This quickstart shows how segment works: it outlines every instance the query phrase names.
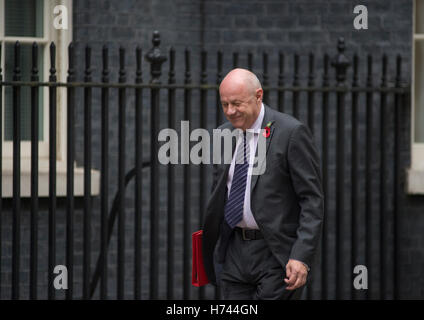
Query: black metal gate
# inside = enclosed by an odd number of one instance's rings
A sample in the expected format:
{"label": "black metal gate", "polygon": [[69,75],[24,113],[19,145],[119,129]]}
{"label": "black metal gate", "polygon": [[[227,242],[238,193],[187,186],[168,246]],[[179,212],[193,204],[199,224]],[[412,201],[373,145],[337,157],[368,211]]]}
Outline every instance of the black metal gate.
{"label": "black metal gate", "polygon": [[[0,294],[16,299],[58,298],[54,283],[54,268],[58,263],[58,255],[63,255],[68,272],[68,287],[65,298],[203,299],[218,298],[220,293],[209,287],[200,289],[191,287],[191,233],[200,228],[209,190],[211,172],[209,166],[189,164],[163,167],[157,160],[159,130],[164,127],[177,128],[179,121],[186,120],[198,127],[212,129],[224,121],[217,89],[225,71],[240,65],[258,73],[264,88],[264,101],[272,107],[295,116],[307,124],[313,132],[321,153],[326,210],[321,250],[304,298],[313,299],[359,299],[396,298],[399,286],[397,262],[399,258],[397,222],[401,191],[402,169],[400,150],[403,144],[402,129],[406,119],[410,89],[401,81],[401,57],[381,56],[377,83],[371,54],[362,65],[357,54],[351,60],[345,54],[344,39],[338,41],[337,52],[332,59],[326,54],[318,59],[312,52],[308,56],[277,54],[278,68],[269,69],[269,59],[274,53],[264,52],[260,55],[232,53],[232,65],[224,65],[225,54],[219,50],[214,58],[214,73],[210,75],[210,52],[198,51],[198,81],[193,80],[191,52],[187,48],[181,57],[184,62],[176,66],[176,52],[172,47],[166,57],[161,50],[159,32],[153,34],[153,47],[144,55],[150,67],[150,81],[146,85],[142,80],[142,49],[137,47],[135,53],[135,82],[127,82],[126,49],[119,48],[119,82],[110,82],[109,47],[102,47],[101,82],[92,81],[91,46],[85,48],[84,81],[76,81],[74,44],[69,45],[69,66],[67,82],[57,83],[55,65],[55,44],[50,45],[51,61],[49,82],[40,82],[37,61],[37,43],[33,45],[31,81],[22,81],[19,43],[15,44],[13,79],[4,82],[0,68],[0,96],[6,86],[13,89],[13,197],[11,201],[0,197],[0,240],[1,274],[12,275],[0,278]],[[40,215],[38,189],[38,118],[31,117],[31,199],[21,198],[20,137],[20,88],[31,87],[31,114],[38,114],[38,90],[46,85],[49,90],[49,140],[48,257],[41,256],[38,241]],[[56,196],[57,111],[56,98],[58,87],[65,87],[67,92],[67,195],[62,203]],[[77,200],[74,194],[74,162],[79,154],[83,160],[84,176],[84,196]],[[90,195],[93,164],[93,151],[99,148],[100,197]],[[365,265],[368,270],[368,290],[354,290],[355,265]],[[82,146],[76,142],[76,124],[77,92],[82,90],[83,121]],[[57,224],[64,226],[65,254],[57,251]],[[113,152],[117,155],[117,176],[110,175],[110,163]],[[99,111],[93,118],[93,95],[96,91],[100,95]],[[117,127],[117,150],[112,151],[110,146],[112,129]],[[75,242],[82,243],[82,259],[75,260]],[[132,183],[133,210],[128,210],[128,187]],[[101,124],[98,138],[93,145],[93,123]],[[167,84],[161,82],[162,65],[167,60]],[[7,242],[5,232],[11,231],[12,250],[4,250]],[[134,115],[131,133],[126,116],[130,107]],[[21,228],[29,228],[29,241],[22,242]],[[81,230],[76,227],[75,217],[79,209],[82,213]],[[47,259],[47,273],[40,274],[40,261]],[[134,137],[131,149],[127,148],[126,140],[129,134]],[[261,60],[262,70],[255,70],[254,60]],[[93,213],[97,211],[100,224],[93,224]],[[117,120],[112,123],[109,116],[112,111],[117,113]],[[178,70],[183,71],[183,81],[179,82],[176,76]],[[109,103],[117,92],[117,106]],[[75,290],[74,283],[82,282],[81,291]],[[116,186],[116,195],[110,194],[110,185]],[[21,254],[29,250],[29,258],[22,260]],[[335,70],[333,79],[329,72],[332,66]],[[128,225],[132,231],[129,243]],[[146,122],[151,133],[146,135]],[[0,162],[4,156],[0,146]],[[61,208],[65,214],[57,218]],[[308,64],[300,64],[305,57]],[[115,242],[116,249],[109,248]]]}

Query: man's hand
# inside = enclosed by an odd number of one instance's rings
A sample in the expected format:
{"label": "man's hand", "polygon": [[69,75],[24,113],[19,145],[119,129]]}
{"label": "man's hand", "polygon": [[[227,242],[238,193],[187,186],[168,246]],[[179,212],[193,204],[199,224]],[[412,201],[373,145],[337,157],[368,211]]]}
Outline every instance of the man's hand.
{"label": "man's hand", "polygon": [[289,260],[286,266],[286,274],[287,278],[284,279],[287,285],[286,289],[289,290],[293,290],[298,288],[304,285],[306,282],[308,271],[305,265],[300,261],[292,259],[289,259]]}

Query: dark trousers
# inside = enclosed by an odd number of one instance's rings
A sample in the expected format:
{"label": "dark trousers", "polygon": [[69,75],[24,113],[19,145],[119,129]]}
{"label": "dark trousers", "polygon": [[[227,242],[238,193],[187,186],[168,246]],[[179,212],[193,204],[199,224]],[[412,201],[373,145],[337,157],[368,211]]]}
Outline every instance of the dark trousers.
{"label": "dark trousers", "polygon": [[243,240],[240,232],[233,232],[228,244],[223,264],[215,265],[219,274],[217,278],[221,293],[222,298],[226,300],[261,300],[270,299],[274,300],[289,299],[300,299],[303,287],[293,290],[286,290],[285,276],[285,270],[273,255],[264,239],[252,240]]}

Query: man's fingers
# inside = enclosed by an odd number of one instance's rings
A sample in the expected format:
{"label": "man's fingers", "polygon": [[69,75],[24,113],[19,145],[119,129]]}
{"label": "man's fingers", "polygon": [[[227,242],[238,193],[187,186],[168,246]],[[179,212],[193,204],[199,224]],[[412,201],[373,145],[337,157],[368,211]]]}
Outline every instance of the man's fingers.
{"label": "man's fingers", "polygon": [[304,278],[302,277],[298,277],[296,282],[293,286],[295,290],[296,289],[303,285],[304,283]]}
{"label": "man's fingers", "polygon": [[291,277],[291,272],[292,274],[291,270],[291,266],[292,265],[288,264],[286,266],[286,277],[289,278]]}
{"label": "man's fingers", "polygon": [[284,279],[285,281],[288,285],[289,286],[293,285],[296,281],[298,277],[298,273],[296,272],[292,272],[289,278]]}
{"label": "man's fingers", "polygon": [[301,263],[295,260],[289,260],[289,261],[286,266],[286,274],[287,278],[283,280],[286,282],[287,286],[286,285],[286,290],[293,290],[298,288],[302,286],[306,283],[306,278],[309,272],[302,270],[306,268],[302,265],[299,264]]}
{"label": "man's fingers", "polygon": [[287,263],[286,268],[286,277],[284,280],[286,284],[286,289],[288,290],[292,290],[296,289],[300,287],[306,283],[307,273],[308,272],[303,272],[303,268],[301,268],[299,263],[295,260],[291,260]]}
{"label": "man's fingers", "polygon": [[292,287],[295,284],[299,277],[298,273],[293,272],[292,274],[292,278],[291,276],[286,283],[287,283],[288,287]]}
{"label": "man's fingers", "polygon": [[302,286],[306,283],[306,274],[299,274],[297,278],[296,279],[295,283],[291,283],[285,288],[288,290],[293,290],[298,288]]}
{"label": "man's fingers", "polygon": [[296,282],[293,284],[288,285],[286,288],[288,290],[292,290],[296,289],[300,286],[302,281],[301,278],[302,277],[297,277]]}

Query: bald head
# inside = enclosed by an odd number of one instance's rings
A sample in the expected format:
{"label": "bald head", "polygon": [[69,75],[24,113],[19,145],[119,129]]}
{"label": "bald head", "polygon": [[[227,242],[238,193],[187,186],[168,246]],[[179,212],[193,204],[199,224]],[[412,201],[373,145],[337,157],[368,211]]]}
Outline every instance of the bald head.
{"label": "bald head", "polygon": [[232,87],[237,86],[243,86],[246,90],[254,95],[257,89],[262,89],[260,81],[254,73],[246,69],[237,68],[230,71],[224,78],[221,83],[220,88],[227,85]]}
{"label": "bald head", "polygon": [[262,102],[263,92],[260,82],[255,74],[245,69],[237,68],[229,72],[222,81],[219,88],[221,101],[225,115],[235,128],[239,128],[243,130],[250,128],[255,121],[259,114]]}

